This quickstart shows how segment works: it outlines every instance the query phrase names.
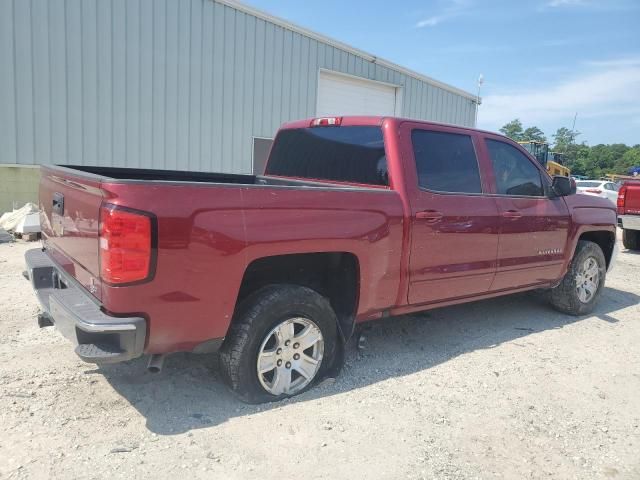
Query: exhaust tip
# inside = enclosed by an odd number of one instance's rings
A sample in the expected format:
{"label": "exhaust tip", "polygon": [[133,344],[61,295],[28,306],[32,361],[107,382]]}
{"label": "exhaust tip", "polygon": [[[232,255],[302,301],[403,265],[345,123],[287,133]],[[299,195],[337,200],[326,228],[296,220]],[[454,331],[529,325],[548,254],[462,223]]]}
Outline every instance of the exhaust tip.
{"label": "exhaust tip", "polygon": [[156,374],[160,373],[162,371],[165,355],[163,354],[152,354],[150,358],[148,363],[147,370],[149,373]]}

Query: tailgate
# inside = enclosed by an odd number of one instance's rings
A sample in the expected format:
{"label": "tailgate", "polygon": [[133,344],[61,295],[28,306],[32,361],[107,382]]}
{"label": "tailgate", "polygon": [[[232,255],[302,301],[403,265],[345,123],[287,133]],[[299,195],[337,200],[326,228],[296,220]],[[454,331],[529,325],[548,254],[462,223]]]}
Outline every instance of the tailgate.
{"label": "tailgate", "polygon": [[628,214],[640,215],[640,183],[628,183],[626,186],[625,211]]}
{"label": "tailgate", "polygon": [[81,172],[76,173],[71,169],[52,167],[42,167],[42,174],[40,182],[39,197],[43,238],[52,258],[91,293],[100,300],[99,277],[99,248],[98,233],[100,208],[102,201],[102,194],[99,177]]}

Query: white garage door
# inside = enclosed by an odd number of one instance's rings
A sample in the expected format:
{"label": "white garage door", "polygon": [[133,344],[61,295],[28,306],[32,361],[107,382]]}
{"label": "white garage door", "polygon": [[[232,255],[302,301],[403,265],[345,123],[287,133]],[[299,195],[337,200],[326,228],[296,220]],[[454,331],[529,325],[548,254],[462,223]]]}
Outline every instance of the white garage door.
{"label": "white garage door", "polygon": [[364,115],[377,115],[392,116],[401,114],[397,106],[398,101],[397,97],[398,88],[384,83],[322,71],[320,71],[317,110],[317,116]]}

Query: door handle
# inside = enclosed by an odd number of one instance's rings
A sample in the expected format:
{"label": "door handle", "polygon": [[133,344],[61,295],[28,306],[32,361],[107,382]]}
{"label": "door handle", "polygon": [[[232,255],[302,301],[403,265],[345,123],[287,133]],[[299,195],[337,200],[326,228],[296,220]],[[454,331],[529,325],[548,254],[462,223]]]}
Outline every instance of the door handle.
{"label": "door handle", "polygon": [[433,210],[427,210],[421,211],[416,213],[416,219],[426,220],[429,223],[435,223],[439,221],[443,218],[443,213]]}
{"label": "door handle", "polygon": [[506,219],[515,220],[520,219],[522,216],[521,212],[520,212],[516,210],[508,210],[501,213],[502,217]]}

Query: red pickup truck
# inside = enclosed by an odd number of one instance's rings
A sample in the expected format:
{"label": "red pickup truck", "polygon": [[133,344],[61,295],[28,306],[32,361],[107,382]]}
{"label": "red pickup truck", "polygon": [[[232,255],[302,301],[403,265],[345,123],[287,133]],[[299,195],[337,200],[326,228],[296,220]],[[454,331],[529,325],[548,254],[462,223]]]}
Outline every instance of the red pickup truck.
{"label": "red pickup truck", "polygon": [[28,275],[44,309],[38,320],[42,326],[54,324],[76,344],[75,351],[85,361],[100,363],[123,361],[151,353],[150,368],[159,369],[164,354],[181,351],[219,354],[222,372],[232,389],[248,402],[275,400],[304,391],[339,362],[345,344],[359,322],[534,289],[549,289],[551,304],[565,313],[580,315],[591,312],[601,292],[615,252],[616,210],[607,199],[575,194],[575,185],[566,177],[551,178],[522,147],[501,135],[471,129],[395,118],[337,117],[298,121],[286,125],[278,132],[263,176],[80,166],[43,167],[40,191],[44,248],[27,252]]}
{"label": "red pickup truck", "polygon": [[626,181],[621,187],[618,193],[617,205],[618,221],[623,230],[623,244],[625,248],[632,250],[640,250],[640,180],[636,181]]}

